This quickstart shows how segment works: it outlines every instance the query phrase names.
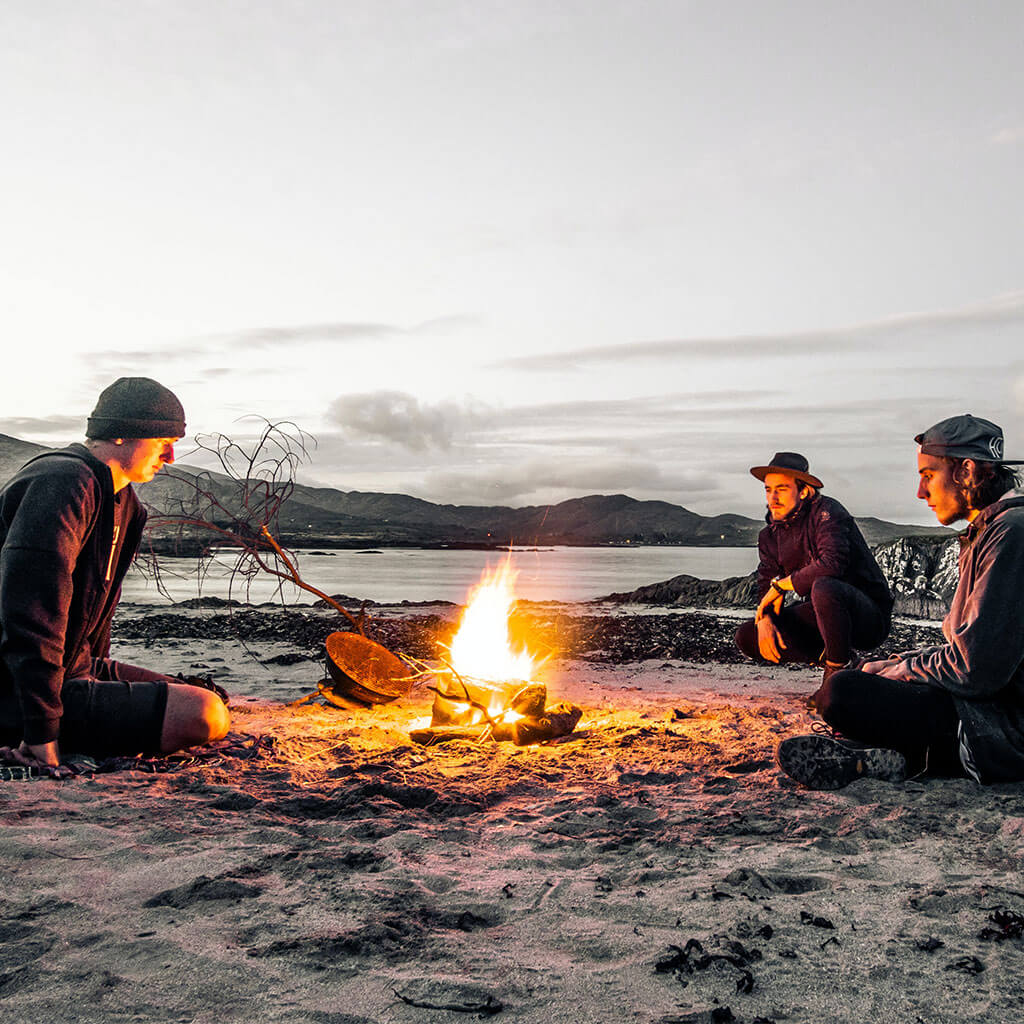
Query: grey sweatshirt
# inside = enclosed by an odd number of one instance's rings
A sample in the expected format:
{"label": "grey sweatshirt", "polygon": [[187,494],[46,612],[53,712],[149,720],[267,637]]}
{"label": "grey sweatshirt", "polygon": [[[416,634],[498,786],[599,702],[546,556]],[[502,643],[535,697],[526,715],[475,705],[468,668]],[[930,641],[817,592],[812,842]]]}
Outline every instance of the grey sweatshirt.
{"label": "grey sweatshirt", "polygon": [[959,583],[943,625],[945,644],[901,654],[899,670],[887,669],[887,677],[938,686],[951,694],[963,727],[963,732],[982,783],[1024,780],[1024,496],[1008,496],[988,507],[972,522],[964,536],[959,562]]}

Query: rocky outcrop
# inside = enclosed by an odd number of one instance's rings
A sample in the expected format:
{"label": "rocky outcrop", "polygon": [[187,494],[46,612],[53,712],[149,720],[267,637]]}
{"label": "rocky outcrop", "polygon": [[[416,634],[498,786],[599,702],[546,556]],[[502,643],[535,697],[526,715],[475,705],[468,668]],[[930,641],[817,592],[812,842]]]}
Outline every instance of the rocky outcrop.
{"label": "rocky outcrop", "polygon": [[733,577],[720,581],[706,580],[683,574],[665,581],[645,586],[627,593],[613,593],[597,600],[625,604],[645,604],[702,608],[752,608],[756,603],[756,572],[744,577]]}
{"label": "rocky outcrop", "polygon": [[[959,545],[955,537],[905,537],[874,548],[874,554],[895,595],[895,614],[928,619],[942,619],[945,615],[957,585]],[[681,575],[625,593],[610,594],[598,600],[626,604],[644,604],[701,608],[754,608],[756,604],[756,572],[746,576],[717,581],[698,579],[688,575]]]}
{"label": "rocky outcrop", "polygon": [[874,554],[888,581],[895,597],[895,612],[899,614],[932,619],[945,617],[959,578],[958,567],[959,544],[956,538],[928,538],[916,537],[898,539],[875,549]]}

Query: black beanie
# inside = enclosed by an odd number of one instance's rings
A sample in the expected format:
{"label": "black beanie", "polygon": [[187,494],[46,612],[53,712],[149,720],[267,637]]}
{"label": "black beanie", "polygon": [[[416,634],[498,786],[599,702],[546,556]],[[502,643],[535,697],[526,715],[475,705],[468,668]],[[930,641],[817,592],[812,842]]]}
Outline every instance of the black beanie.
{"label": "black beanie", "polygon": [[154,380],[143,377],[122,377],[103,390],[87,423],[86,436],[91,439],[104,440],[119,438],[135,439],[142,438],[176,438],[184,436],[186,427],[183,408],[177,397],[168,389]]}

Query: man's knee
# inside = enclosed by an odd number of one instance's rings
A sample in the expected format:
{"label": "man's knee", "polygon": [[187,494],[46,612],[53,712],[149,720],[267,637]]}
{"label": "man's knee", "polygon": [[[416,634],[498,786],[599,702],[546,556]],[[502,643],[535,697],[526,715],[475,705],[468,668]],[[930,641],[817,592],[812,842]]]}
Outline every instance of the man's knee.
{"label": "man's knee", "polygon": [[759,658],[759,649],[756,625],[752,619],[741,625],[735,635],[735,643],[738,649],[749,658],[755,659]]}
{"label": "man's knee", "polygon": [[166,752],[206,743],[222,738],[228,732],[230,725],[230,716],[227,708],[218,695],[205,689],[185,684],[169,684],[168,697],[161,738],[161,749]]}
{"label": "man's knee", "polygon": [[810,593],[811,603],[828,602],[839,603],[845,599],[849,586],[843,581],[834,577],[818,577],[812,583]]}
{"label": "man's knee", "polygon": [[823,683],[815,695],[815,702],[819,713],[830,725],[845,719],[845,711],[849,706],[857,687],[859,673],[854,670],[841,670],[831,674]]}

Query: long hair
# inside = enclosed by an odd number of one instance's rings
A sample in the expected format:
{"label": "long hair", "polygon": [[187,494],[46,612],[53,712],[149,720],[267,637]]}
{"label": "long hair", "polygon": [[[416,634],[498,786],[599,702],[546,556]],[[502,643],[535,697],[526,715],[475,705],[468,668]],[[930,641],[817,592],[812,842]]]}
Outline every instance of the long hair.
{"label": "long hair", "polygon": [[982,510],[997,501],[1009,490],[1020,487],[1022,482],[1021,473],[1009,465],[985,461],[971,460],[975,468],[973,476],[967,473],[964,467],[965,459],[951,458],[953,480],[957,484],[969,510]]}

